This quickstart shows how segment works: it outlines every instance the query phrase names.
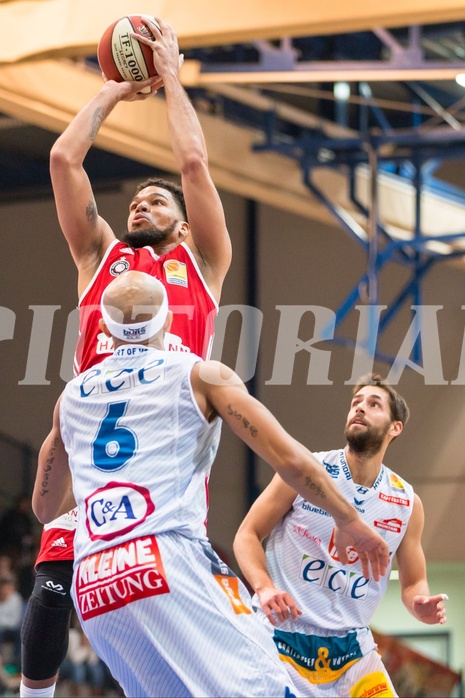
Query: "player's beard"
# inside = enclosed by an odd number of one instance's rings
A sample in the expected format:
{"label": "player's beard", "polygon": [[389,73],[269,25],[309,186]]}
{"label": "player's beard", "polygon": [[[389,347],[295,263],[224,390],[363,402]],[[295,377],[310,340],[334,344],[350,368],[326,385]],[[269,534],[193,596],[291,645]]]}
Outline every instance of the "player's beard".
{"label": "player's beard", "polygon": [[367,426],[364,430],[359,430],[355,433],[350,431],[350,427],[346,425],[344,435],[351,451],[358,454],[375,455],[380,451],[391,425],[390,421],[384,428],[382,427],[376,428]]}
{"label": "player's beard", "polygon": [[121,235],[121,240],[136,249],[148,246],[154,247],[166,241],[174,231],[179,221],[177,219],[163,230],[159,228],[152,227],[142,228],[126,232]]}

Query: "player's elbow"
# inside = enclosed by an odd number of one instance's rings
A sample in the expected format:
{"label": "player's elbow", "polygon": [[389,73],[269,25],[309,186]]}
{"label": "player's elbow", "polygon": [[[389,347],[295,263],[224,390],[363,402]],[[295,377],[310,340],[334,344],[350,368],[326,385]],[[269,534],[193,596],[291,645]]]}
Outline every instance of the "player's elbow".
{"label": "player's elbow", "polygon": [[244,546],[246,541],[251,537],[251,532],[247,523],[248,522],[243,521],[239,527],[237,531],[233,540],[233,550],[234,554],[241,551]]}
{"label": "player's elbow", "polygon": [[183,177],[197,177],[204,173],[208,173],[208,165],[207,156],[203,149],[199,147],[192,147],[185,155],[181,164],[180,170]]}
{"label": "player's elbow", "polygon": [[50,505],[44,498],[47,496],[46,493],[38,493],[34,492],[32,500],[32,508],[35,515],[41,524],[48,524],[56,518],[56,513],[55,508],[50,506]]}
{"label": "player's elbow", "polygon": [[280,457],[275,464],[275,470],[280,475],[283,480],[287,481],[288,478],[292,478],[299,477],[302,473],[306,471],[306,463],[299,449],[291,447],[280,453]]}
{"label": "player's elbow", "polygon": [[248,553],[254,557],[257,546],[261,546],[261,538],[250,524],[246,521],[241,524],[241,525],[235,535],[232,546],[234,555],[239,566],[242,570],[243,566],[243,562],[247,560],[247,555]]}
{"label": "player's elbow", "polygon": [[50,154],[49,164],[51,176],[60,176],[65,171],[70,169],[74,164],[68,150],[61,143],[59,138],[52,147]]}

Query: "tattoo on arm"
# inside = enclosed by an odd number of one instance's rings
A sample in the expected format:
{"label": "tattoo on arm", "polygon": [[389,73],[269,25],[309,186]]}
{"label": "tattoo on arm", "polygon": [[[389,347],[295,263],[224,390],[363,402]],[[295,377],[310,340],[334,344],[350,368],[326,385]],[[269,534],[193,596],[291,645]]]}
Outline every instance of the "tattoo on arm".
{"label": "tattoo on arm", "polygon": [[258,433],[258,429],[253,425],[250,422],[246,417],[233,408],[231,404],[228,404],[228,413],[234,417],[239,421],[241,421],[244,428],[248,430],[252,437],[256,437]]}
{"label": "tattoo on arm", "polygon": [[105,113],[102,107],[98,107],[94,113],[92,119],[91,129],[89,135],[90,141],[94,141],[103,122],[105,118]]}
{"label": "tattoo on arm", "polygon": [[314,483],[310,477],[306,477],[305,480],[305,486],[311,490],[313,491],[313,493],[317,495],[323,499],[326,499],[326,495],[321,485],[318,485]]}
{"label": "tattoo on arm", "polygon": [[41,484],[42,488],[39,495],[44,496],[49,492],[49,482],[50,472],[52,468],[55,458],[55,452],[59,441],[57,437],[53,441],[43,469],[43,479]]}
{"label": "tattoo on arm", "polygon": [[91,199],[88,203],[86,209],[86,217],[90,224],[95,225],[98,216],[97,211],[96,205],[94,199]]}

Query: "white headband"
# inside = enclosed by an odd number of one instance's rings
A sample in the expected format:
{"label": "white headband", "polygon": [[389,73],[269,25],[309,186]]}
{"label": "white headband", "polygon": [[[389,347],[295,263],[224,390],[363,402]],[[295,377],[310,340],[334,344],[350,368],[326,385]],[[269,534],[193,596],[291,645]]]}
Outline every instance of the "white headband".
{"label": "white headband", "polygon": [[109,330],[114,337],[126,342],[138,342],[146,340],[154,336],[161,330],[165,323],[168,312],[168,300],[165,288],[163,287],[163,300],[156,314],[150,320],[136,323],[121,323],[112,319],[105,307],[103,298],[105,294],[102,295],[101,309],[102,317]]}

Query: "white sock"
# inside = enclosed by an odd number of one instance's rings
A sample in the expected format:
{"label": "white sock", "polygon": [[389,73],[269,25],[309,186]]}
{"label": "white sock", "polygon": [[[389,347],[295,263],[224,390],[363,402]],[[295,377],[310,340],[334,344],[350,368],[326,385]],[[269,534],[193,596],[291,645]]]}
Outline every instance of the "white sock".
{"label": "white sock", "polygon": [[24,685],[21,680],[20,689],[20,698],[53,698],[55,692],[56,684],[55,683],[48,687],[39,689],[30,688]]}

